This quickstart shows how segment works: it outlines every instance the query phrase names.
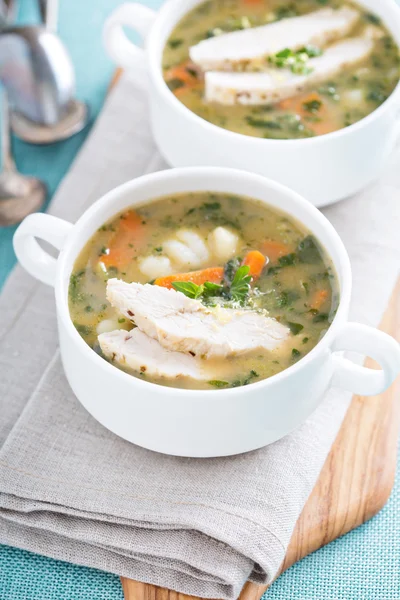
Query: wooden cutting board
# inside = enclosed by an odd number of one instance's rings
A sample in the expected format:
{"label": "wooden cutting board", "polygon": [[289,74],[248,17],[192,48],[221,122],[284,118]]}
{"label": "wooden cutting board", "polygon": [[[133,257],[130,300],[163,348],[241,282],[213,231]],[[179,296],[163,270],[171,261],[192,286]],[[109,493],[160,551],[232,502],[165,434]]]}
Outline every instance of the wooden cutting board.
{"label": "wooden cutting board", "polygon": [[[396,468],[397,443],[400,426],[399,380],[386,393],[373,397],[354,397],[335,442],[326,461],[316,485],[306,504],[294,530],[286,556],[281,568],[281,573],[307,555],[360,525],[378,513],[388,500],[393,486]],[[159,587],[121,578],[125,600],[189,600],[195,598]],[[400,279],[379,328],[400,340]],[[247,582],[241,593],[240,600],[259,600],[267,588]],[[372,360],[367,360],[366,366],[374,366]]]}

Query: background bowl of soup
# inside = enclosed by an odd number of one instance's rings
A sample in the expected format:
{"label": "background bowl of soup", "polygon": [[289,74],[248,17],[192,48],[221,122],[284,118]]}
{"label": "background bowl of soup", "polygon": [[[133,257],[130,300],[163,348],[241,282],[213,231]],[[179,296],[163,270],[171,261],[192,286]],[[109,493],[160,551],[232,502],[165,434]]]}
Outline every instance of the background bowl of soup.
{"label": "background bowl of soup", "polygon": [[[75,225],[45,214],[30,215],[19,227],[13,240],[19,262],[35,277],[54,287],[61,354],[65,372],[72,389],[85,408],[103,425],[118,435],[141,446],[168,454],[197,457],[231,455],[262,447],[284,436],[305,420],[317,406],[330,385],[337,385],[361,394],[378,394],[390,384],[400,369],[400,346],[388,335],[363,325],[347,322],[351,290],[351,268],[345,248],[334,228],[318,210],[296,193],[261,176],[231,169],[199,167],[164,171],[141,177],[116,188],[90,207]],[[214,244],[200,260],[206,269],[215,264],[224,265],[231,256],[261,247],[270,258],[253,277],[258,279],[251,312],[274,318],[280,327],[289,327],[287,346],[280,366],[273,363],[279,356],[266,352],[260,362],[258,355],[236,360],[238,384],[227,371],[225,382],[207,381],[205,385],[191,387],[180,378],[168,385],[156,378],[144,376],[141,367],[133,373],[116,365],[117,356],[100,356],[91,333],[105,319],[118,319],[111,329],[120,328],[127,339],[144,326],[138,320],[136,329],[127,321],[138,318],[125,306],[119,305],[122,315],[114,314],[105,296],[106,286],[121,286],[123,295],[129,285],[155,293],[172,294],[182,302],[191,301],[185,294],[166,289],[157,280],[142,286],[154,276],[169,277],[154,271],[154,259],[169,258],[175,274],[186,250],[176,247],[176,237],[183,227]],[[352,350],[374,357],[383,368],[374,370],[358,366],[340,355],[341,350]],[[226,251],[226,239],[221,247],[214,231],[224,228],[239,239],[227,254],[220,254],[222,248]],[[42,248],[35,238],[45,240],[60,250],[57,261]],[[141,305],[140,311],[159,311],[158,300],[152,297]],[[175,339],[193,338],[192,327],[175,331]],[[194,357],[181,346],[182,368]],[[213,367],[213,358],[201,355],[200,359]],[[263,293],[270,305],[261,308],[256,302],[263,301]],[[217,311],[218,297],[209,310]],[[239,312],[246,308],[239,297]],[[230,283],[228,303],[234,293]],[[211,297],[220,296],[213,286]],[[162,358],[160,368],[166,368],[167,362]],[[271,364],[264,369],[263,360]]]}
{"label": "background bowl of soup", "polygon": [[[394,148],[400,132],[398,109],[400,97],[398,51],[400,40],[400,7],[391,0],[362,0],[356,4],[338,0],[309,0],[291,4],[283,0],[261,0],[257,2],[242,0],[209,1],[205,3],[196,1],[168,0],[157,13],[139,4],[124,4],[111,15],[105,27],[104,38],[107,49],[117,63],[132,72],[138,83],[148,89],[153,132],[161,152],[170,164],[177,167],[204,165],[242,168],[274,179],[296,190],[317,206],[323,206],[354,194],[378,177]],[[343,34],[343,40],[368,38],[373,46],[367,57],[328,78],[323,78],[300,92],[297,96],[262,105],[224,105],[204,101],[203,75],[187,61],[191,47],[208,37],[218,41],[226,32],[247,33],[253,28],[275,21],[279,23],[317,10],[356,10],[357,16],[355,24]],[[274,65],[288,65],[298,74],[307,74],[307,60],[325,60],[324,55],[315,57],[321,49],[317,46],[288,57],[285,50],[272,56]],[[134,46],[123,33],[123,25],[131,26],[144,40],[144,49]],[[216,62],[216,69],[225,69],[224,64]],[[221,76],[231,76],[228,71]]]}

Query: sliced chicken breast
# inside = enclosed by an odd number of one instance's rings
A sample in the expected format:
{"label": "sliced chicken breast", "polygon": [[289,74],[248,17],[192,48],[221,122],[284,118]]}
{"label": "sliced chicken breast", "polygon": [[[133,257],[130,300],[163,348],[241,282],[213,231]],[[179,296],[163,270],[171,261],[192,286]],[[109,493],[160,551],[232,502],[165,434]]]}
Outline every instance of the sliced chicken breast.
{"label": "sliced chicken breast", "polygon": [[261,73],[238,72],[234,73],[210,71],[205,74],[205,99],[209,102],[215,102],[226,105],[254,105],[271,104],[300,93],[311,86],[327,80],[334,76],[340,71],[361,61],[369,55],[373,48],[373,42],[365,38],[359,37],[345,40],[332,45],[320,56],[309,60],[308,64],[312,71],[306,75],[296,75],[288,69],[281,69],[273,68]]}
{"label": "sliced chicken breast", "polygon": [[210,372],[203,368],[205,362],[186,354],[171,351],[163,347],[155,340],[149,337],[139,329],[135,327],[132,331],[118,330],[101,334],[98,338],[102,352],[111,362],[116,363],[123,368],[127,368],[149,376],[171,379],[184,378],[189,378],[199,381],[207,381],[211,379]]}
{"label": "sliced chicken breast", "polygon": [[239,65],[261,60],[286,48],[296,50],[308,44],[323,46],[348,34],[360,16],[360,12],[348,7],[343,7],[339,9],[326,8],[298,17],[290,18],[266,25],[223,34],[215,37],[203,40],[189,49],[190,59],[204,70],[231,70]]}
{"label": "sliced chicken breast", "polygon": [[188,353],[201,358],[218,357],[226,357],[245,354],[252,351],[271,351],[279,347],[289,336],[289,329],[273,319],[249,310],[238,310],[219,307],[207,309],[200,301],[190,299],[178,292],[157,286],[145,285],[134,283],[129,284],[116,279],[109,279],[107,286],[107,298],[111,304],[134,322],[144,333],[157,340],[163,347],[172,351]]}

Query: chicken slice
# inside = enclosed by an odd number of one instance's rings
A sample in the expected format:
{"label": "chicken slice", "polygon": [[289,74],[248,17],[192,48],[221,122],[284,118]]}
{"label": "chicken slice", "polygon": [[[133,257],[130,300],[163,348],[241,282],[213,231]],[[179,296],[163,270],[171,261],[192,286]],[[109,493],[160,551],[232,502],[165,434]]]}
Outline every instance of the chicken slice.
{"label": "chicken slice", "polygon": [[154,377],[159,377],[171,379],[184,378],[190,378],[199,381],[209,381],[212,377],[204,367],[204,362],[189,355],[168,350],[163,347],[155,340],[149,337],[139,329],[135,328],[131,331],[120,330],[104,333],[97,337],[103,354],[111,361],[123,367]]}
{"label": "chicken slice", "polygon": [[274,319],[250,310],[225,309],[221,307],[207,308],[200,301],[190,299],[180,292],[156,286],[133,283],[129,284],[117,279],[110,279],[107,284],[107,298],[112,305],[133,321],[147,335],[157,340],[163,347],[172,351],[188,353],[202,358],[235,356],[255,351],[272,351],[279,347],[289,336],[289,329]]}
{"label": "chicken slice", "polygon": [[231,70],[239,65],[257,61],[287,48],[297,50],[309,44],[323,46],[348,34],[360,16],[360,12],[348,7],[343,7],[339,9],[325,8],[302,16],[285,19],[266,25],[223,34],[215,37],[203,40],[189,49],[190,59],[204,70]]}
{"label": "chicken slice", "polygon": [[208,102],[215,102],[226,105],[240,104],[245,105],[258,105],[275,103],[281,100],[298,94],[310,86],[323,82],[334,76],[340,71],[359,62],[368,56],[373,48],[373,42],[366,38],[359,37],[345,40],[337,43],[328,48],[321,56],[310,59],[307,64],[312,70],[309,74],[305,75],[294,74],[291,70],[273,68],[261,73],[233,73],[210,71],[205,74],[205,97]]}

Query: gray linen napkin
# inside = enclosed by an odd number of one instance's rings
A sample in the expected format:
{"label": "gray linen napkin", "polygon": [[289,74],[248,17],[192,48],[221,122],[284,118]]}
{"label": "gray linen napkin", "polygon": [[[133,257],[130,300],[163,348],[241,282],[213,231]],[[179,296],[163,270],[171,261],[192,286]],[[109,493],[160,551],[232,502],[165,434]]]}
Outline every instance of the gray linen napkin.
{"label": "gray linen napkin", "polygon": [[[0,300],[0,541],[63,560],[91,566],[194,595],[213,598],[236,599],[246,579],[265,584],[274,578],[284,557],[295,523],[314,485],[349,404],[351,394],[332,389],[308,421],[290,435],[266,448],[237,457],[214,459],[181,459],[156,454],[123,441],[98,424],[77,401],[64,378],[58,354],[53,291],[29,277],[18,266],[9,279]],[[131,178],[166,167],[155,148],[149,128],[146,97],[125,75],[109,97],[95,128],[58,191],[51,207],[51,213],[73,221],[104,192]],[[400,176],[394,163],[378,184],[354,198],[324,210],[341,235],[350,255],[354,274],[354,289],[351,318],[377,326],[393,288],[400,262],[399,207]]]}

